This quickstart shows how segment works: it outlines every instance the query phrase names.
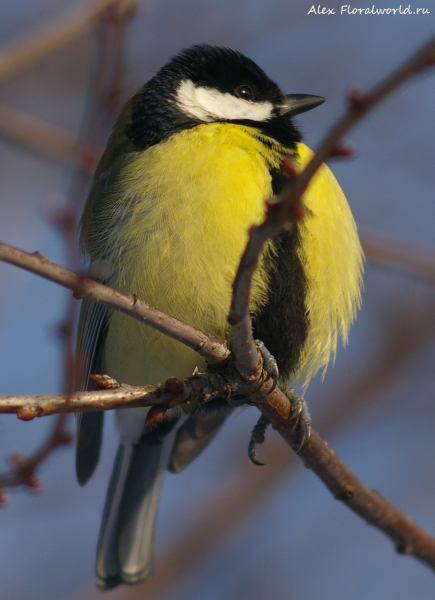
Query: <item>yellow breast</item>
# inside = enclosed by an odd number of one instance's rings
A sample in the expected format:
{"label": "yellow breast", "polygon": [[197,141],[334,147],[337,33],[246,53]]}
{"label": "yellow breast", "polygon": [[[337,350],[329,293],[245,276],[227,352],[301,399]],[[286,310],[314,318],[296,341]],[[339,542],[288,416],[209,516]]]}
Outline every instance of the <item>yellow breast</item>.
{"label": "yellow breast", "polygon": [[[279,167],[285,148],[263,143],[264,139],[258,131],[238,125],[216,123],[198,126],[171,136],[168,140],[136,155],[124,170],[120,185],[109,193],[117,194],[118,223],[106,241],[109,252],[116,246],[124,249],[116,258],[118,274],[112,286],[136,294],[151,304],[209,333],[222,338],[226,337],[232,283],[251,225],[261,222],[264,215],[265,200],[272,195],[270,169]],[[308,383],[312,376],[334,356],[339,335],[346,341],[349,326],[360,303],[362,253],[351,212],[341,189],[329,169],[323,165],[303,197],[309,214],[300,226],[300,256],[308,281],[306,305],[309,322],[308,337],[295,375]],[[103,369],[119,380],[139,384],[166,380],[168,376],[188,377],[195,366],[204,369],[203,360],[193,351],[120,313],[114,313],[110,321],[103,361]],[[255,276],[251,305],[252,311],[267,300],[268,286],[267,276],[261,264]],[[309,160],[311,152],[305,145],[299,144],[300,168]]]}
{"label": "yellow breast", "polygon": [[[119,236],[116,245],[128,250],[118,256],[119,274],[113,286],[137,295],[153,305],[209,333],[224,338],[227,330],[226,320],[231,298],[231,287],[240,258],[246,244],[248,228],[263,219],[265,201],[272,193],[269,167],[278,166],[284,149],[267,152],[263,143],[251,134],[252,129],[234,125],[216,123],[199,126],[182,132],[136,156],[124,172],[121,187],[112,193],[120,194],[116,204],[128,213],[127,217],[120,212],[120,226],[113,235]],[[183,377],[190,375],[195,365],[204,366],[197,354],[179,343],[116,312],[111,318],[104,360],[104,368],[117,379],[134,383],[160,381],[172,375]],[[266,299],[267,281],[261,269],[256,274],[252,298],[253,309]]]}

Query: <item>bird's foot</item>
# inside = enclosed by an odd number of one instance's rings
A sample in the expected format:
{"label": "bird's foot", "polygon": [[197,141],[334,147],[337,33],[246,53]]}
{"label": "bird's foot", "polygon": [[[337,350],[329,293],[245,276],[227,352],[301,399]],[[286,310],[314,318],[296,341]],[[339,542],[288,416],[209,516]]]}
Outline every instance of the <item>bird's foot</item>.
{"label": "bird's foot", "polygon": [[289,419],[301,437],[301,441],[298,449],[297,454],[301,453],[306,447],[309,441],[311,434],[311,418],[307,404],[304,398],[298,395],[295,390],[291,388],[285,391],[284,392],[291,404],[291,411]]}
{"label": "bird's foot", "polygon": [[249,460],[254,464],[258,466],[263,466],[264,464],[258,458],[256,452],[256,448],[257,444],[262,444],[265,440],[265,436],[266,430],[270,422],[264,415],[261,415],[259,419],[253,429],[251,435],[248,448],[248,452]]}
{"label": "bird's foot", "polygon": [[279,376],[279,370],[277,362],[272,354],[271,354],[262,341],[256,339],[255,342],[263,360],[263,381],[267,381],[272,378],[272,385],[268,393],[271,393],[275,389],[278,382]]}
{"label": "bird's foot", "polygon": [[[272,379],[272,384],[267,393],[271,393],[276,387],[279,377],[279,372],[278,365],[274,357],[260,340],[255,340],[258,351],[261,355],[262,359],[262,371],[257,383],[259,388],[263,383]],[[236,394],[226,399],[227,401],[232,407],[239,407],[245,405],[249,400],[249,395]]]}

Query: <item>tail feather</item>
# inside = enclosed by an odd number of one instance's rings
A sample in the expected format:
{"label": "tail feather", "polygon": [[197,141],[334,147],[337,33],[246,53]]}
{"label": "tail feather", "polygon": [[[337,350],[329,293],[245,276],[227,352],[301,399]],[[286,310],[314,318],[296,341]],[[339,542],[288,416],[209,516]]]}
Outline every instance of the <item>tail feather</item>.
{"label": "tail feather", "polygon": [[153,534],[159,495],[164,472],[166,469],[173,440],[173,436],[168,436],[164,442],[151,444],[144,440],[136,444],[120,444],[109,485],[101,528],[97,551],[96,570],[98,586],[104,590],[110,589],[122,583],[135,584],[142,582],[151,575],[153,558]]}

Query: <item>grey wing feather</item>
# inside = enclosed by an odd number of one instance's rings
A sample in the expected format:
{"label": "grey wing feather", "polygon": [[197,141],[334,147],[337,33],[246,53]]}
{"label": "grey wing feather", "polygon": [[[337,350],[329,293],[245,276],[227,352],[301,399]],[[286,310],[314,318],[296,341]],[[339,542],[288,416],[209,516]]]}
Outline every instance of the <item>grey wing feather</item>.
{"label": "grey wing feather", "polygon": [[[152,440],[145,435],[137,444],[124,441],[120,444],[108,489],[98,544],[96,564],[97,583],[102,590],[110,589],[122,583],[135,585],[150,576],[152,570],[153,548],[153,534],[160,490],[165,469],[179,471],[192,461],[208,444],[232,409],[225,405],[220,411],[196,415],[190,415],[178,431],[174,442],[174,433],[166,435],[163,440]],[[90,301],[84,301],[81,311],[78,340],[78,353],[81,358],[78,381],[81,390],[89,387],[88,380],[90,372],[98,372],[105,339],[109,312],[103,307]],[[83,413],[78,420],[78,440],[76,465],[79,482],[84,484],[92,474],[98,462],[102,435],[103,413]],[[82,234],[86,241],[92,240],[92,230],[100,212],[100,200],[104,195],[106,211],[110,213],[106,191],[113,186],[120,172],[130,157],[126,154],[118,158],[107,170],[104,160],[89,197],[87,216],[82,222]],[[104,273],[101,277],[110,277],[110,273]]]}
{"label": "grey wing feather", "polygon": [[[82,303],[80,314],[77,341],[77,348],[76,389],[80,390],[95,389],[89,379],[89,374],[101,372],[101,360],[107,328],[107,323],[110,312],[106,307],[89,299],[85,299]],[[102,438],[104,411],[77,414],[76,474],[80,485],[84,485],[92,475],[99,461]],[[94,229],[98,224],[98,216],[101,212],[101,198],[108,199],[107,192],[116,182],[123,164],[129,160],[129,156],[122,156],[102,172],[99,165],[87,201],[81,224],[81,242],[88,252],[92,255],[92,242]],[[109,260],[104,260],[101,256],[91,256],[92,262],[90,267],[89,276],[104,282],[110,282],[112,274]]]}
{"label": "grey wing feather", "polygon": [[[80,315],[77,342],[77,355],[76,388],[80,390],[92,389],[92,382],[88,379],[91,373],[100,371],[101,357],[105,335],[108,313],[108,309],[103,305],[86,298],[82,304]],[[84,485],[92,475],[98,463],[100,454],[104,415],[103,410],[94,412],[78,413],[77,418],[76,467],[76,474],[80,485]]]}
{"label": "grey wing feather", "polygon": [[191,415],[177,431],[173,448],[168,467],[168,470],[175,473],[180,471],[193,461],[212,440],[225,420],[233,409],[230,405],[223,405],[219,410],[207,413],[201,413],[197,415]]}

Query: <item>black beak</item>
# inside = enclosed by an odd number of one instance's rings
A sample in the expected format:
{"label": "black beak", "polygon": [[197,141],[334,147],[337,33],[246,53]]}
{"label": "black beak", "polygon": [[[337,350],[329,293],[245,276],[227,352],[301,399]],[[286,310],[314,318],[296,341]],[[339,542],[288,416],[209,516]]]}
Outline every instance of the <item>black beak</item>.
{"label": "black beak", "polygon": [[286,101],[280,106],[280,115],[287,115],[291,117],[297,115],[315,108],[324,102],[325,102],[325,98],[313,95],[297,94],[286,95]]}

